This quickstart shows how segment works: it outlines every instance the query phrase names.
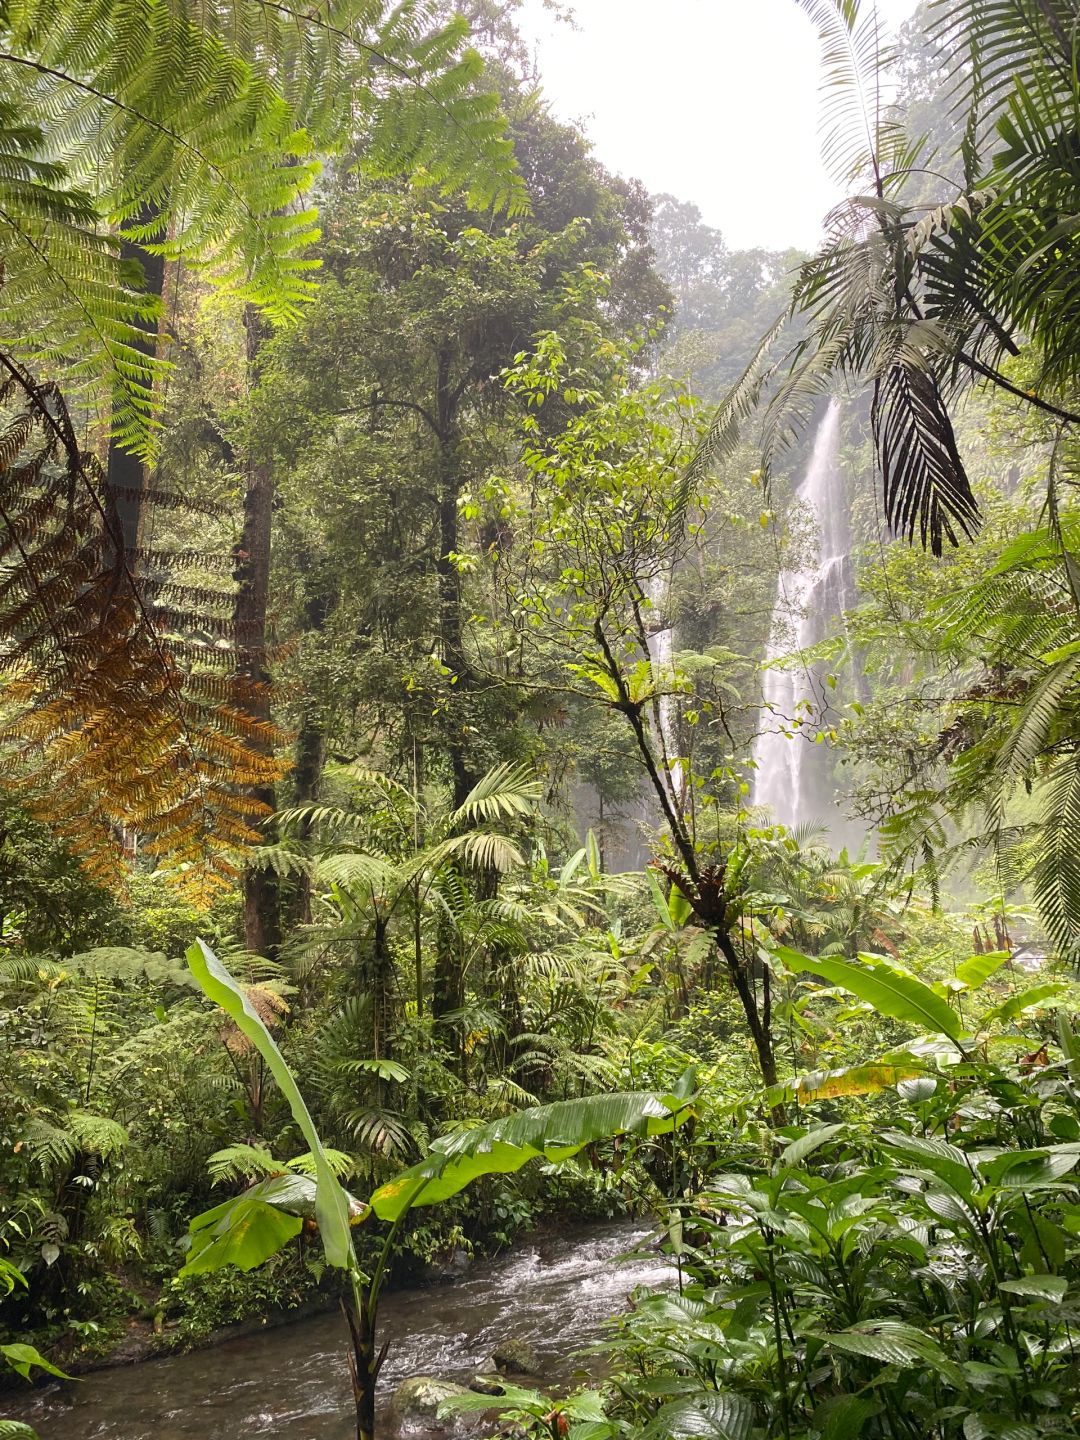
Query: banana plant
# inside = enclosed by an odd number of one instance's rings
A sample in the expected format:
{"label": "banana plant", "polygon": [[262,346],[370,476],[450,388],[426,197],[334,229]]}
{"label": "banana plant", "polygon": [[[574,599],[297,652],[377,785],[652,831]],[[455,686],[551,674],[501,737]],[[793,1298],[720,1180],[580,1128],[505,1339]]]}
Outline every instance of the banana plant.
{"label": "banana plant", "polygon": [[[31,1369],[36,1368],[47,1374],[63,1379],[73,1378],[47,1360],[31,1345],[22,1343],[0,1344],[0,1369],[9,1369],[27,1380],[31,1379]],[[0,1256],[0,1297],[10,1295],[19,1287],[26,1289],[25,1275],[10,1261]],[[36,1431],[23,1422],[0,1418],[0,1440],[37,1440]]]}
{"label": "banana plant", "polygon": [[848,993],[873,1008],[877,1014],[914,1026],[920,1033],[920,1040],[877,1059],[850,1068],[810,1073],[769,1089],[770,1103],[807,1102],[874,1093],[927,1074],[925,1054],[948,1053],[967,1062],[997,1026],[1015,1021],[1032,1010],[1059,1006],[1068,987],[1053,981],[1041,982],[986,1010],[974,1026],[967,1025],[958,1007],[961,998],[979,989],[1010,959],[1007,951],[973,956],[958,966],[953,978],[930,985],[882,955],[860,954],[854,961],[833,956],[807,956],[781,944],[760,952],[765,963],[780,964],[790,975],[808,974]]}
{"label": "banana plant", "polygon": [[[309,1148],[311,1175],[290,1172],[268,1176],[232,1199],[190,1220],[188,1257],[180,1275],[200,1274],[231,1265],[247,1271],[263,1263],[298,1235],[306,1222],[317,1227],[328,1266],[344,1271],[349,1290],[341,1302],[351,1338],[348,1359],[354,1399],[357,1440],[374,1440],[377,1381],[390,1343],[377,1344],[376,1333],[379,1298],[402,1226],[414,1207],[440,1203],[484,1175],[514,1173],[536,1157],[552,1162],[572,1157],[592,1142],[621,1135],[649,1137],[671,1132],[691,1113],[690,1077],[679,1093],[663,1096],[645,1092],[599,1095],[533,1108],[466,1131],[455,1132],[434,1141],[427,1156],[377,1189],[366,1204],[355,1200],[339,1182],[331,1156],[318,1135],[294,1075],[243,988],[202,940],[186,952],[190,970],[206,996],[221,1007],[258,1050],[287,1102]],[[390,1223],[370,1276],[360,1266],[353,1238],[354,1226],[374,1220]]]}

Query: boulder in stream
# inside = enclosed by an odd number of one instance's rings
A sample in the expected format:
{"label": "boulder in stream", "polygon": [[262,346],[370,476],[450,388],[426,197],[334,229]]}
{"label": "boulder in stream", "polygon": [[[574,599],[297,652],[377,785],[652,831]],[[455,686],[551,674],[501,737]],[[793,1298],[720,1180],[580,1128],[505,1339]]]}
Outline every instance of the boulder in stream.
{"label": "boulder in stream", "polygon": [[492,1349],[492,1358],[495,1366],[500,1373],[514,1375],[535,1375],[539,1368],[538,1358],[532,1345],[527,1341],[520,1338],[509,1338],[497,1343]]}
{"label": "boulder in stream", "polygon": [[413,1376],[402,1381],[393,1393],[389,1410],[389,1427],[395,1434],[404,1435],[418,1431],[429,1431],[441,1427],[437,1415],[439,1404],[453,1396],[469,1393],[465,1386],[433,1376]]}

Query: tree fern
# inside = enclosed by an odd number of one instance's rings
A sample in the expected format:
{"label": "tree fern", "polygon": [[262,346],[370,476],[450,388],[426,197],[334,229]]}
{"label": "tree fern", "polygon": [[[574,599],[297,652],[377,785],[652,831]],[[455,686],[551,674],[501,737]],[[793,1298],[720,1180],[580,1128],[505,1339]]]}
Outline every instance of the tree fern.
{"label": "tree fern", "polygon": [[156,298],[139,295],[138,277],[123,267],[107,231],[114,226],[143,250],[210,266],[210,274],[279,319],[289,319],[312,291],[314,261],[304,253],[318,234],[314,210],[303,201],[318,172],[316,145],[342,149],[357,122],[366,132],[370,163],[382,173],[425,170],[441,186],[474,185],[487,201],[520,207],[525,202],[493,94],[478,89],[479,63],[458,21],[437,25],[434,6],[407,4],[393,11],[365,0],[337,0],[314,14],[264,0],[235,0],[220,7],[166,0],[20,0],[7,7],[1,32],[4,93],[0,145],[17,163],[0,172],[0,230],[7,262],[3,306],[7,342],[30,366],[63,364],[67,387],[105,380],[108,426],[128,448],[150,447],[156,399],[155,362],[144,354],[143,325],[156,319]]}
{"label": "tree fern", "polygon": [[71,413],[128,451],[150,456],[161,417],[164,366],[146,340],[158,328],[160,303],[125,252],[181,259],[281,321],[293,318],[312,290],[317,217],[305,198],[318,172],[316,148],[343,150],[359,128],[368,161],[380,172],[414,171],[440,186],[472,185],[487,202],[520,208],[525,202],[493,93],[478,86],[479,64],[457,19],[446,23],[426,0],[391,8],[371,0],[336,0],[312,13],[267,0],[86,0],[13,0],[0,17],[0,240],[5,280],[0,295],[0,401],[12,412],[0,441],[0,658],[6,673],[3,737],[19,756],[18,782],[34,807],[82,854],[96,879],[117,880],[120,848],[134,837],[200,899],[236,876],[238,853],[254,840],[265,808],[254,798],[279,776],[274,728],[253,715],[254,684],[220,673],[246,637],[235,632],[231,590],[154,573],[153,558],[131,552],[115,509],[126,497],[106,486],[93,453],[76,442]]}

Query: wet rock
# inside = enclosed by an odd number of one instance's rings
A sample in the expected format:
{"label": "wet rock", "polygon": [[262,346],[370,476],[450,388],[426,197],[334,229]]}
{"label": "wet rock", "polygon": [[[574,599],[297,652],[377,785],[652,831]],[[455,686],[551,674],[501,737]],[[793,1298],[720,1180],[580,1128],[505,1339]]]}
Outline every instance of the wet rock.
{"label": "wet rock", "polygon": [[415,1376],[406,1379],[399,1384],[391,1399],[389,1410],[389,1425],[393,1432],[403,1435],[418,1431],[430,1431],[441,1426],[437,1416],[438,1407],[444,1401],[454,1396],[468,1393],[466,1387],[450,1381],[431,1376]]}
{"label": "wet rock", "polygon": [[469,1383],[468,1389],[477,1393],[494,1396],[500,1396],[506,1393],[505,1387],[497,1377],[481,1374],[474,1377]]}
{"label": "wet rock", "polygon": [[491,1352],[495,1366],[500,1373],[516,1375],[532,1375],[538,1372],[539,1366],[536,1352],[530,1343],[520,1338],[509,1338],[496,1344]]}
{"label": "wet rock", "polygon": [[449,1252],[424,1266],[421,1275],[426,1284],[449,1284],[463,1277],[467,1272],[472,1262],[469,1254],[463,1247],[456,1247]]}

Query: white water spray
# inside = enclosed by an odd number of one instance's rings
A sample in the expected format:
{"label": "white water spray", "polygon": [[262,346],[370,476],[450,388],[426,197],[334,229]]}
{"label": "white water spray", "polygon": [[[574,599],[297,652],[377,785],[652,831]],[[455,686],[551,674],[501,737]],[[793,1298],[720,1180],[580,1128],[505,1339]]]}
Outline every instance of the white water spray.
{"label": "white water spray", "polygon": [[[645,592],[659,621],[648,637],[648,649],[655,682],[668,693],[674,677],[674,627],[663,613],[669,601],[669,584],[664,577],[656,576],[646,583]],[[673,695],[665,692],[657,701],[657,715],[664,760],[670,764],[678,758],[678,744]],[[676,766],[673,771],[665,768],[666,783],[673,800],[681,797],[685,781],[680,767]]]}
{"label": "white water spray", "polygon": [[[852,600],[848,579],[850,543],[845,487],[838,463],[841,409],[836,399],[832,400],[815,436],[810,462],[795,498],[810,510],[819,539],[801,568],[781,571],[765,663],[812,646],[824,639],[830,622],[841,616]],[[814,821],[828,825],[834,841],[846,841],[848,825],[836,807],[828,745],[814,743],[817,730],[808,717],[804,701],[819,692],[811,669],[801,665],[764,669],[762,714],[752,756],[756,764],[752,787],[752,804],[770,809],[776,821],[790,827]]]}

